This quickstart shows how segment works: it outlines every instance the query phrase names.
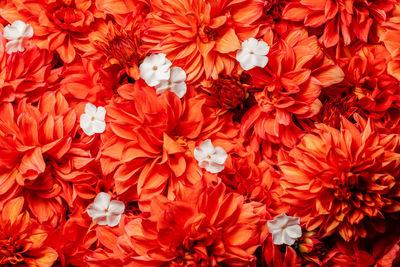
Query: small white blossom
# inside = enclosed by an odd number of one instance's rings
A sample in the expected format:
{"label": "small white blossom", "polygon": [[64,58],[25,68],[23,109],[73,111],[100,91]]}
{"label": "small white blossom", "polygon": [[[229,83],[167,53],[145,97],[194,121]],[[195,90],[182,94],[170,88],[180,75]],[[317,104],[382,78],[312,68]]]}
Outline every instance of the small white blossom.
{"label": "small white blossom", "polygon": [[199,147],[195,147],[194,154],[195,159],[199,162],[199,166],[206,169],[209,173],[217,173],[223,170],[225,166],[225,162],[227,158],[227,153],[223,148],[218,146],[214,147],[210,139],[207,139],[201,143]]}
{"label": "small white blossom", "polygon": [[267,65],[268,61],[268,57],[266,56],[269,52],[270,48],[267,43],[261,40],[259,41],[253,38],[250,38],[242,43],[242,47],[237,53],[236,58],[239,63],[244,70],[249,70],[255,67],[259,67],[263,68]]}
{"label": "small white blossom", "polygon": [[184,70],[182,68],[178,67],[172,67],[171,70],[170,74],[170,78],[167,80],[162,80],[156,87],[156,93],[159,94],[167,90],[168,88],[172,92],[176,94],[179,98],[182,98],[185,94],[187,90],[187,87],[185,82],[186,78],[186,74]]}
{"label": "small white blossom", "polygon": [[272,220],[267,221],[269,231],[272,235],[273,243],[276,245],[286,244],[287,245],[293,245],[297,238],[302,237],[302,231],[300,225],[300,218],[293,217],[291,216],[287,216],[284,212],[276,217]]}
{"label": "small white blossom", "polygon": [[122,214],[124,212],[125,206],[123,202],[116,200],[111,201],[111,196],[104,192],[100,192],[96,197],[93,204],[89,205],[87,209],[87,213],[93,220],[93,221],[99,225],[107,225],[111,227],[118,225]]}
{"label": "small white blossom", "polygon": [[86,134],[90,136],[96,133],[103,133],[105,130],[106,125],[105,120],[106,111],[104,107],[97,107],[90,103],[87,103],[85,107],[85,113],[80,116],[80,125],[83,130]]}
{"label": "small white blossom", "polygon": [[153,54],[145,58],[143,62],[139,67],[140,73],[140,77],[145,80],[146,83],[150,86],[155,86],[159,85],[161,81],[165,80],[169,80],[170,76],[170,67],[172,64],[166,57],[166,55],[162,53],[158,54]]}
{"label": "small white blossom", "polygon": [[30,25],[23,22],[24,21],[16,20],[10,26],[10,24],[5,27],[3,35],[5,39],[9,40],[6,45],[6,52],[9,54],[19,51],[22,52],[25,50],[25,47],[27,40],[33,36],[33,29]]}

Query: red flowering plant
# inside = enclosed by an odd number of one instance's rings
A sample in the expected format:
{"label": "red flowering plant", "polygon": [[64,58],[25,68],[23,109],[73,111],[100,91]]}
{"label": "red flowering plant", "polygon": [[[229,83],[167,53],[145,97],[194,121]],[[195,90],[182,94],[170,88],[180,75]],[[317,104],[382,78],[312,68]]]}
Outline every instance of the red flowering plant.
{"label": "red flowering plant", "polygon": [[5,0],[0,2],[0,266],[268,266],[399,266],[400,260],[400,151],[400,2],[371,0]]}

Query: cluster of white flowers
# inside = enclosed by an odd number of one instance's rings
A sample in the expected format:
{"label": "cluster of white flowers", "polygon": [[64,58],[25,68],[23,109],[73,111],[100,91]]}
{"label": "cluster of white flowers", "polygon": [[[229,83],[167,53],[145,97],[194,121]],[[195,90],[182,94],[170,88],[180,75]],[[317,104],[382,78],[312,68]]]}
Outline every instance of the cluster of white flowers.
{"label": "cluster of white flowers", "polygon": [[174,67],[170,68],[172,64],[166,57],[166,55],[162,53],[158,54],[153,54],[145,58],[143,62],[139,67],[140,72],[140,76],[148,85],[156,88],[156,93],[159,94],[169,89],[170,91],[174,93],[180,98],[184,96],[187,90],[186,83],[185,84],[186,77],[186,73],[182,68],[178,67]]}

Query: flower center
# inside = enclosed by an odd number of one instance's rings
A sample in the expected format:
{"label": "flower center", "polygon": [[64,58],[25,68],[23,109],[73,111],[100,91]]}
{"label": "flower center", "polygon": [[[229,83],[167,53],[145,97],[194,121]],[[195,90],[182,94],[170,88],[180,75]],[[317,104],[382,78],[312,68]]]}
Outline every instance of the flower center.
{"label": "flower center", "polygon": [[251,51],[250,54],[253,55],[254,53],[255,52]]}
{"label": "flower center", "polygon": [[158,70],[158,67],[157,66],[153,66],[153,70],[156,71]]}

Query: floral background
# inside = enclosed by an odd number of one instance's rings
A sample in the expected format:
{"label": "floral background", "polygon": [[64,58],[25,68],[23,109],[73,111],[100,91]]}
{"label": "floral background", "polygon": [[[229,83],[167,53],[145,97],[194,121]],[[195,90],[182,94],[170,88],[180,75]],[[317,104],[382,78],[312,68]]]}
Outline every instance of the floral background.
{"label": "floral background", "polygon": [[0,266],[378,266],[400,266],[400,94],[400,2],[392,0],[60,0],[5,0],[0,2]]}

